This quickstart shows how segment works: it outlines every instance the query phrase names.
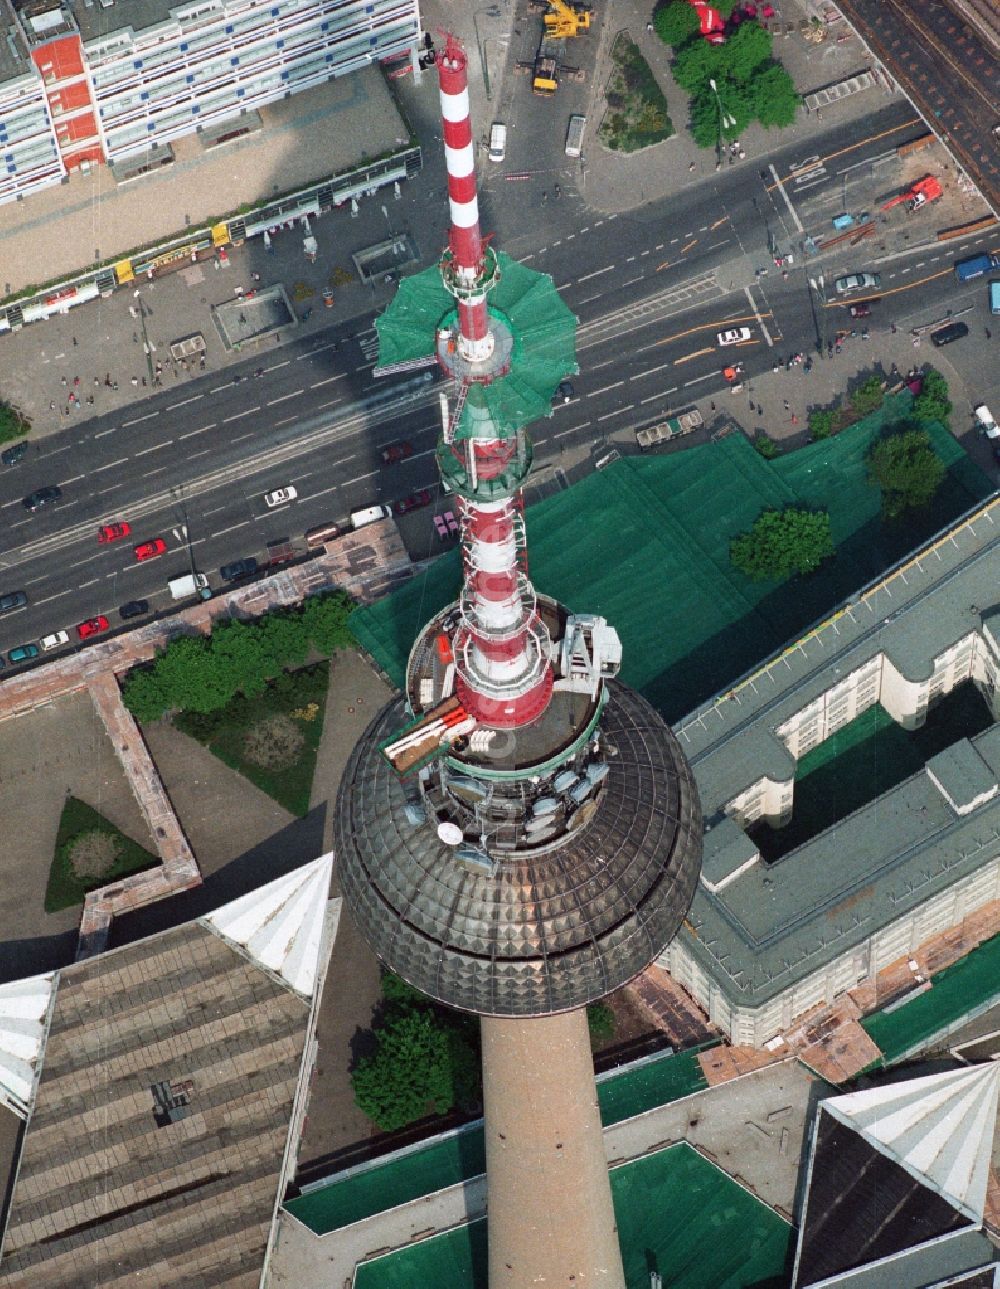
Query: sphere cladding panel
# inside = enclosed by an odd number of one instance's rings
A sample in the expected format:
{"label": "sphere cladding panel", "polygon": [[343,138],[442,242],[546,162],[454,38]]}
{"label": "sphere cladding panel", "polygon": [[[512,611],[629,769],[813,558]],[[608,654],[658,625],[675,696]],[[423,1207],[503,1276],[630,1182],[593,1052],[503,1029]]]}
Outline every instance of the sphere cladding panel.
{"label": "sphere cladding panel", "polygon": [[404,723],[402,700],[394,701],[380,713],[356,747],[341,784],[335,819],[335,841],[342,892],[361,930],[381,960],[429,996],[464,1010],[499,1016],[540,1015],[571,1009],[605,996],[644,970],[672,938],[690,905],[701,868],[702,822],[696,788],[688,765],[672,732],[642,697],[614,681],[601,722],[602,754],[610,765],[593,818],[558,845],[534,852],[503,853],[499,870],[492,878],[467,871],[437,836],[433,822],[409,826],[403,812],[406,790],[376,746]]}

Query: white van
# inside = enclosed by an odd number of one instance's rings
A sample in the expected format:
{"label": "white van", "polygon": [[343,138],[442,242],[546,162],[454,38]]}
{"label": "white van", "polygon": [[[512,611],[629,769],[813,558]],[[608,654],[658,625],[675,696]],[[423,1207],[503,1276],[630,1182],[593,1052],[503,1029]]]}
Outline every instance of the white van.
{"label": "white van", "polygon": [[352,529],[357,530],[380,520],[391,517],[391,510],[387,505],[378,504],[351,513],[350,520]]}
{"label": "white van", "polygon": [[567,131],[565,146],[565,155],[574,158],[579,158],[581,154],[587,118],[583,115],[575,114],[570,116]]}
{"label": "white van", "polygon": [[985,437],[992,440],[1000,438],[1000,428],[995,421],[989,407],[985,404],[981,404],[974,409],[974,414],[981,434]]}
{"label": "white van", "polygon": [[489,160],[496,162],[504,161],[507,133],[507,126],[496,121],[491,127],[489,149]]}

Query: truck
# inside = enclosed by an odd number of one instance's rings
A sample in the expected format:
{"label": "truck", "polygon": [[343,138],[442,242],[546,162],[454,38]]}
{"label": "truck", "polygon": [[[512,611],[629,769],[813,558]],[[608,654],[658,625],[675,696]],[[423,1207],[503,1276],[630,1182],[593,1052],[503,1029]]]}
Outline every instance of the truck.
{"label": "truck", "polygon": [[985,252],[955,263],[954,268],[956,277],[959,282],[966,282],[981,276],[1000,267],[1000,255]]}
{"label": "truck", "polygon": [[692,432],[703,424],[703,419],[698,409],[692,409],[636,431],[636,437],[639,448],[644,451],[657,445]]}
{"label": "truck", "polygon": [[376,504],[351,513],[350,520],[352,529],[356,530],[386,518],[391,518],[391,510],[386,504]]}
{"label": "truck", "polygon": [[173,599],[180,600],[196,596],[201,599],[210,598],[211,593],[208,587],[208,580],[206,575],[199,573],[192,573],[168,580],[168,588]]}
{"label": "truck", "polygon": [[565,154],[570,157],[577,158],[581,156],[583,140],[586,126],[586,115],[574,114],[569,117],[565,146]]}
{"label": "truck", "polygon": [[1000,281],[991,281],[988,285],[988,290],[989,306],[991,314],[1000,315]]}

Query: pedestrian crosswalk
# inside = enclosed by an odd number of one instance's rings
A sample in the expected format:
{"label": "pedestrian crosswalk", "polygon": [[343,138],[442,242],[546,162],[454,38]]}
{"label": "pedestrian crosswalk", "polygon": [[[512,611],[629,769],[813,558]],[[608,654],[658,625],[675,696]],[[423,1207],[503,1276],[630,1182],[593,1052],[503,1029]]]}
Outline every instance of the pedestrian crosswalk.
{"label": "pedestrian crosswalk", "polygon": [[372,362],[377,359],[379,350],[379,341],[377,333],[373,326],[357,334],[358,343],[367,362]]}

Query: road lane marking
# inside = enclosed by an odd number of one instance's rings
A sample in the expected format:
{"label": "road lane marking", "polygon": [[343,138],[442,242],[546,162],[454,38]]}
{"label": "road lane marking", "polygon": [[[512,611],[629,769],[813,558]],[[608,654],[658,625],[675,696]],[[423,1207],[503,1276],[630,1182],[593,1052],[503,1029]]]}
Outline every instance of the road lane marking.
{"label": "road lane marking", "polygon": [[259,409],[255,408],[249,408],[241,412],[228,417],[223,420],[222,424],[226,424],[249,415],[257,413]]}
{"label": "road lane marking", "polygon": [[800,219],[796,212],[773,163],[770,163],[769,168],[770,172],[781,195],[785,203],[791,217],[799,233],[804,235],[804,229]]}
{"label": "road lane marking", "polygon": [[122,428],[126,428],[133,425],[138,424],[156,417],[160,414],[159,411],[153,411],[143,416],[126,421],[122,423]]}
{"label": "road lane marking", "polygon": [[138,458],[151,453],[162,449],[172,444],[174,440],[167,440],[167,441],[152,446],[139,452],[133,453],[133,458]]}
{"label": "road lane marking", "polygon": [[271,407],[304,394],[304,389],[297,390],[267,402],[266,406]]}
{"label": "road lane marking", "polygon": [[215,537],[221,536],[245,526],[251,522],[250,520],[244,520],[239,523],[213,533],[212,536]]}
{"label": "road lane marking", "polygon": [[616,265],[612,264],[605,267],[587,274],[577,279],[578,285],[591,279],[614,270]]}
{"label": "road lane marking", "polygon": [[685,388],[712,379],[717,379],[717,373],[713,372],[697,377],[683,383]]}
{"label": "road lane marking", "polygon": [[192,437],[199,435],[217,427],[217,423],[209,423],[209,424],[198,429],[187,433],[181,436],[180,437],[179,441],[183,441]]}
{"label": "road lane marking", "polygon": [[633,409],[635,405],[634,404],[630,404],[615,409],[612,411],[597,418],[597,422],[599,423]]}
{"label": "road lane marking", "polygon": [[358,482],[373,477],[379,473],[379,469],[377,469],[348,480],[343,481],[343,486]]}
{"label": "road lane marking", "polygon": [[166,410],[174,410],[199,400],[205,396],[202,393],[168,406]]}
{"label": "road lane marking", "polygon": [[764,321],[760,313],[749,286],[745,287],[745,293],[752,309],[757,322],[760,327],[768,346],[773,348],[773,341]]}
{"label": "road lane marking", "polygon": [[309,388],[314,389],[319,388],[330,383],[346,378],[347,373],[339,373],[339,374],[329,377],[311,384]]}
{"label": "road lane marking", "polygon": [[623,379],[609,385],[592,391],[586,396],[596,396],[603,393],[621,386],[625,383]]}
{"label": "road lane marking", "polygon": [[122,458],[113,462],[94,468],[91,473],[98,473],[115,467],[125,463],[130,459],[128,458]]}
{"label": "road lane marking", "polygon": [[103,431],[97,432],[94,437],[99,438],[115,432],[119,427],[115,426],[110,428]]}
{"label": "road lane marking", "polygon": [[673,365],[672,363],[668,362],[659,365],[655,367],[636,374],[628,379],[637,380],[649,376],[665,369]]}

